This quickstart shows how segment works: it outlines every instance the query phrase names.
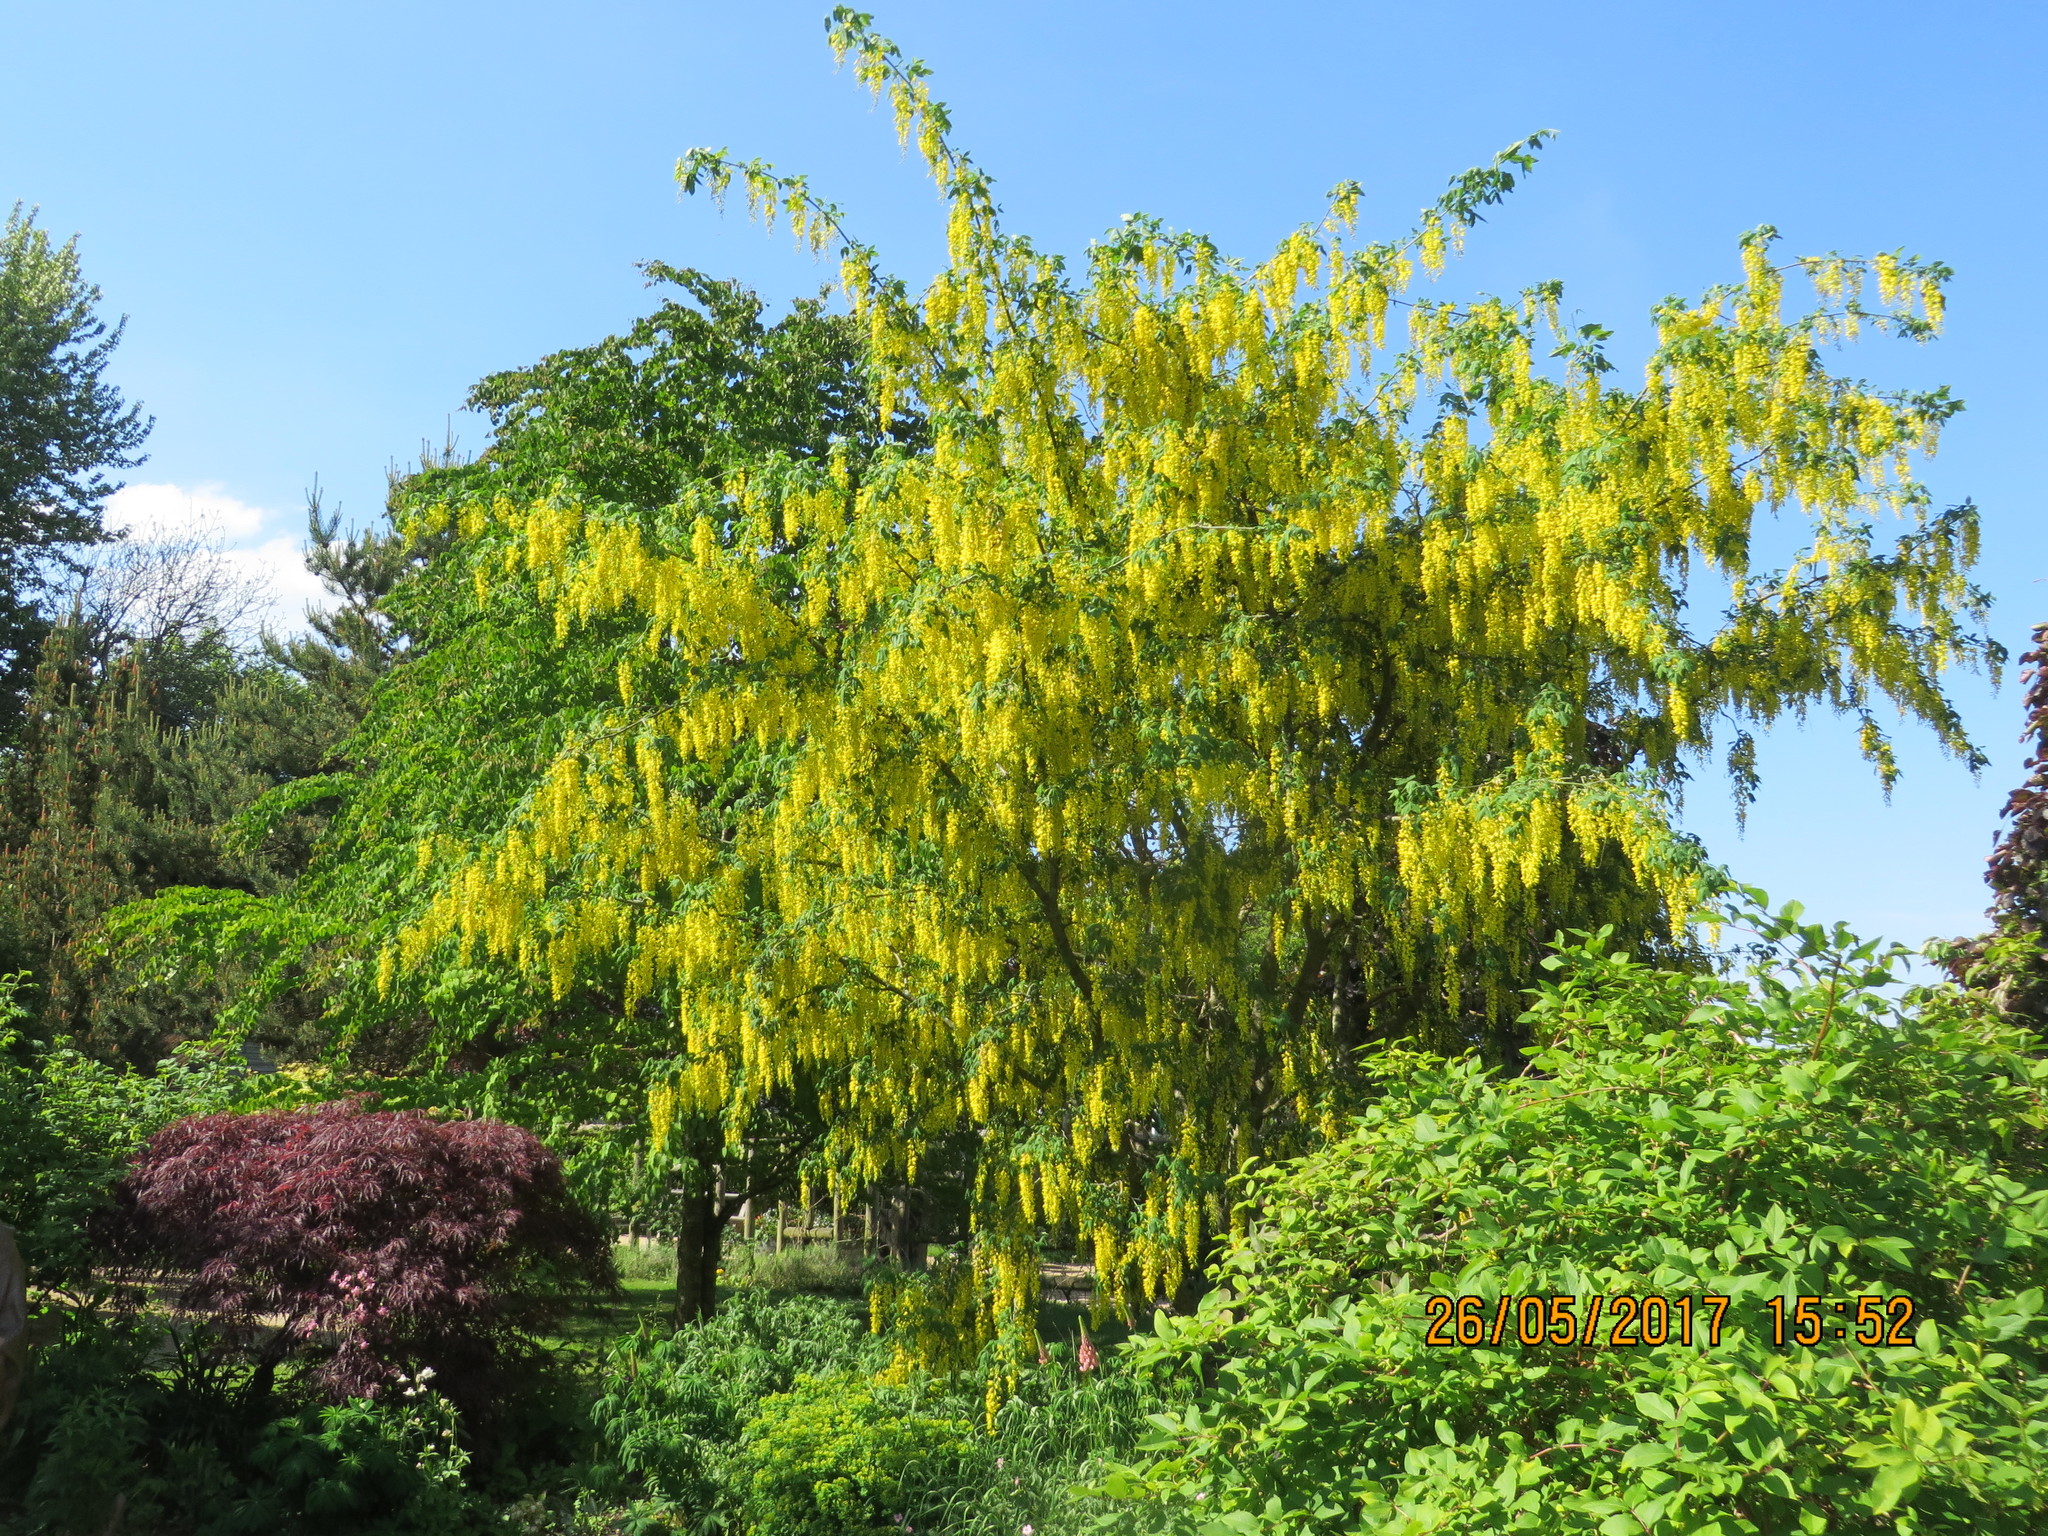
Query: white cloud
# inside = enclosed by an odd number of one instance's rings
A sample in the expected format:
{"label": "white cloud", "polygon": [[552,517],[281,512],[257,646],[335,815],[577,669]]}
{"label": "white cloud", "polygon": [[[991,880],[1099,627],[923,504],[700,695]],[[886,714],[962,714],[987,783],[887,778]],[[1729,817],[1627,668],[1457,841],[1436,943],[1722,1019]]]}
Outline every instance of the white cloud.
{"label": "white cloud", "polygon": [[228,495],[214,482],[191,487],[168,483],[129,484],[108,499],[105,520],[109,527],[121,530],[138,542],[152,543],[193,539],[215,548],[231,571],[256,589],[261,602],[250,618],[249,629],[268,628],[280,634],[304,631],[306,606],[330,604],[331,597],[304,565],[303,512],[289,514],[253,505]]}
{"label": "white cloud", "polygon": [[167,483],[129,484],[108,499],[105,522],[138,538],[153,539],[192,535],[217,534],[224,544],[235,545],[258,537],[283,520],[280,515],[225,495],[216,483],[189,488]]}
{"label": "white cloud", "polygon": [[304,630],[307,606],[333,606],[335,599],[304,565],[304,538],[277,537],[252,548],[230,548],[223,553],[236,572],[256,584],[268,601],[267,611],[257,617],[257,624],[281,635]]}

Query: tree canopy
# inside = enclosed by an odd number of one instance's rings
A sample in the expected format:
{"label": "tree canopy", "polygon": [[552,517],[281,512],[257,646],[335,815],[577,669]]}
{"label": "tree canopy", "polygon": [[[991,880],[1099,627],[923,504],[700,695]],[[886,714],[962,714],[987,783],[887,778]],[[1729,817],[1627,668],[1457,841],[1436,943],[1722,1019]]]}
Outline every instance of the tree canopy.
{"label": "tree canopy", "polygon": [[[1535,139],[1457,180],[1408,235],[1377,243],[1355,235],[1356,186],[1256,267],[1138,217],[1090,248],[1084,276],[1000,226],[988,177],[954,146],[923,70],[842,10],[833,44],[894,107],[950,206],[950,266],[915,294],[798,178],[701,150],[678,167],[685,189],[722,192],[734,179],[817,248],[835,243],[881,420],[905,405],[929,422],[928,442],[807,461],[770,453],[651,510],[576,496],[455,500],[419,520],[474,545],[481,582],[534,582],[564,645],[585,626],[630,623],[609,706],[563,742],[527,804],[493,837],[420,852],[447,870],[430,908],[382,962],[390,979],[457,951],[515,965],[564,994],[590,977],[621,975],[624,1007],[658,996],[675,1013],[684,1064],[653,1112],[744,1115],[801,1074],[823,1075],[830,1158],[850,1185],[908,1173],[948,1134],[977,1138],[978,1248],[990,1323],[1036,1296],[1035,1223],[1078,1227],[1111,1295],[1174,1284],[1223,1220],[1222,1178],[1332,1122],[1364,1044],[1395,1036],[1508,1051],[1524,979],[1558,927],[1611,924],[1640,947],[1671,942],[1696,897],[1697,855],[1666,816],[1687,761],[1718,747],[1743,779],[1750,727],[1817,706],[1850,713],[1881,776],[1895,772],[1875,708],[1887,702],[1974,762],[1940,675],[1998,657],[1973,631],[1974,509],[1934,510],[1911,470],[1956,407],[1945,393],[1888,393],[1828,371],[1821,349],[1866,329],[1924,339],[1939,324],[1945,268],[1899,255],[1779,259],[1769,229],[1744,237],[1741,281],[1660,306],[1639,385],[1618,384],[1597,327],[1563,327],[1557,286],[1452,304],[1411,293],[1533,163]],[[1800,519],[1808,542],[1783,570],[1751,567],[1758,514]],[[743,801],[712,792],[745,765],[765,787]],[[1718,619],[1687,600],[1712,579],[1728,592]],[[1789,281],[1810,285],[1818,307],[1788,312]]]}
{"label": "tree canopy", "polygon": [[762,301],[738,283],[656,261],[643,264],[649,283],[679,287],[691,303],[671,297],[623,334],[549,355],[532,366],[490,375],[472,389],[467,404],[493,422],[492,445],[460,480],[526,496],[547,493],[563,483],[582,496],[646,507],[667,506],[685,485],[719,480],[727,470],[774,451],[800,458],[819,457],[836,437],[859,441],[872,436],[874,411],[865,394],[859,332],[847,316],[828,313],[820,299],[800,300],[781,318],[768,323]]}

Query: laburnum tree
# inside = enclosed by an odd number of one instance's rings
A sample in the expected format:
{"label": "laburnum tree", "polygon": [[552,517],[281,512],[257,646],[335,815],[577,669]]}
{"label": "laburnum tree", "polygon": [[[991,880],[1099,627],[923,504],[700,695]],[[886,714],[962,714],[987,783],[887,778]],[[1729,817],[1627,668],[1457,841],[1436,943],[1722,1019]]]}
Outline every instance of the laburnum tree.
{"label": "laburnum tree", "polygon": [[[1769,229],[1741,241],[1741,281],[1660,306],[1639,383],[1620,382],[1593,327],[1562,326],[1557,285],[1454,304],[1413,292],[1532,162],[1535,139],[1461,178],[1398,240],[1358,237],[1355,185],[1257,266],[1137,217],[1091,247],[1080,273],[1000,226],[988,177],[954,146],[924,69],[841,9],[831,41],[894,106],[950,208],[948,267],[914,293],[799,178],[702,150],[678,166],[685,190],[745,190],[817,249],[835,245],[881,421],[907,406],[929,423],[919,443],[804,461],[769,453],[650,510],[569,494],[453,503],[419,523],[474,548],[479,582],[534,583],[565,646],[588,627],[631,623],[608,706],[561,743],[534,793],[496,836],[420,844],[438,894],[382,961],[389,984],[458,952],[545,979],[557,994],[616,975],[625,1009],[656,998],[676,1022],[681,1068],[653,1097],[652,1116],[715,1115],[732,1130],[789,1083],[817,1083],[834,1175],[849,1188],[906,1177],[953,1140],[973,1147],[975,1301],[983,1329],[1026,1344],[1038,1286],[1036,1234],[1050,1224],[1091,1242],[1105,1301],[1173,1288],[1226,1221],[1225,1179],[1252,1159],[1303,1146],[1363,1093],[1360,1051],[1392,1036],[1514,1061],[1521,989],[1557,929],[1607,926],[1641,953],[1681,946],[1702,863],[1667,815],[1687,762],[1719,749],[1746,783],[1751,727],[1819,707],[1851,715],[1880,776],[1895,772],[1877,710],[1890,705],[1977,761],[1939,682],[1945,669],[1999,659],[1975,633],[1974,510],[1936,511],[1911,469],[1956,407],[1945,393],[1891,394],[1828,371],[1822,349],[1866,329],[1924,339],[1938,327],[1945,268],[1899,255],[1781,260]],[[1758,515],[1794,520],[1807,538],[1782,570],[1751,565]],[[1788,312],[1792,280],[1815,289],[1817,308]],[[1718,618],[1687,598],[1724,588]]]}

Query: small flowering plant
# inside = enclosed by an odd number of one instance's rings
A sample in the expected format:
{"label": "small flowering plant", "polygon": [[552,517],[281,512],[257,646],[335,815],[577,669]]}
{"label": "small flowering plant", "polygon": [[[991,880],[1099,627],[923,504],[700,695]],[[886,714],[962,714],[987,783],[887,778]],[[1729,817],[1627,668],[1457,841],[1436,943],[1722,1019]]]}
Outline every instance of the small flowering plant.
{"label": "small flowering plant", "polygon": [[470,1456],[458,1438],[459,1415],[453,1403],[427,1385],[437,1375],[431,1366],[423,1366],[415,1374],[400,1373],[395,1379],[392,1400],[397,1406],[399,1438],[411,1457],[415,1469],[434,1487],[462,1488]]}

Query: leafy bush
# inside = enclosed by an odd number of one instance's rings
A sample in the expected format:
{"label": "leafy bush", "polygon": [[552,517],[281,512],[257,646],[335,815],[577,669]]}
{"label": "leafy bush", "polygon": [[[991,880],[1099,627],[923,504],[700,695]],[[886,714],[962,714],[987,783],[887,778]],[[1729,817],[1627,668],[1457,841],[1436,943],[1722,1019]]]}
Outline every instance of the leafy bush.
{"label": "leafy bush", "polygon": [[[1799,924],[1796,908],[1752,920],[1772,956],[1739,982],[1646,969],[1589,941],[1567,951],[1530,1017],[1541,1041],[1524,1076],[1503,1078],[1474,1063],[1390,1054],[1381,1061],[1385,1095],[1339,1144],[1250,1180],[1254,1231],[1227,1259],[1224,1288],[1133,1346],[1137,1364],[1206,1388],[1184,1414],[1166,1418],[1144,1465],[1106,1485],[1201,1530],[1597,1533],[2021,1533],[2048,1529],[2048,1379],[2044,1379],[2044,1093],[2048,1072],[2027,1038],[1948,989],[1891,1003],[1883,989],[1902,955]],[[1732,1297],[1719,1342],[1613,1347],[1424,1344],[1424,1292],[1475,1296],[1487,1331],[1501,1296],[1570,1295],[1582,1325],[1596,1296]],[[1918,1323],[1909,1343],[1774,1345],[1766,1302],[1908,1296]]]}
{"label": "leafy bush", "polygon": [[0,1529],[28,1536],[97,1536],[110,1529],[220,1536],[446,1536],[481,1527],[493,1489],[476,1490],[455,1405],[432,1390],[431,1372],[398,1381],[377,1398],[310,1404],[274,1387],[269,1373],[210,1346],[207,1337],[165,1331],[153,1320],[77,1313],[39,1362],[19,1417],[0,1447]]}
{"label": "leafy bush", "polygon": [[92,1317],[40,1351],[0,1456],[0,1510],[15,1516],[26,1531],[104,1529],[117,1496],[139,1503],[138,1515],[151,1515],[162,1469],[147,1467],[146,1456],[162,1395],[156,1381],[144,1374],[149,1339],[140,1329],[110,1326]]}
{"label": "leafy bush", "polygon": [[[776,1295],[748,1286],[733,1293],[709,1322],[670,1334],[641,1333],[623,1342],[610,1358],[594,1415],[621,1495],[628,1480],[695,1530],[761,1528],[760,1522],[819,1517],[820,1499],[840,1510],[850,1491],[815,1490],[843,1476],[839,1453],[865,1464],[885,1466],[900,1447],[888,1420],[896,1412],[957,1427],[901,1466],[895,1487],[900,1506],[881,1510],[893,1534],[897,1513],[933,1535],[1016,1536],[1028,1524],[1041,1536],[1080,1536],[1097,1517],[1097,1503],[1073,1496],[1074,1484],[1102,1471],[1105,1458],[1128,1456],[1153,1399],[1128,1372],[1077,1373],[1071,1348],[1055,1345],[1049,1362],[1024,1372],[987,1433],[979,1374],[954,1383],[921,1381],[916,1391],[876,1386],[870,1379],[891,1357],[890,1341],[870,1335],[851,1309],[817,1297]],[[858,1404],[830,1428],[831,1454],[819,1449],[818,1405],[829,1399]],[[763,1512],[763,1496],[781,1513]]]}
{"label": "leafy bush", "polygon": [[219,1527],[222,1535],[286,1530],[317,1536],[435,1536],[462,1530],[479,1511],[463,1479],[468,1459],[458,1440],[456,1409],[420,1379],[403,1380],[381,1400],[357,1399],[313,1409],[270,1426],[251,1459],[269,1484]]}
{"label": "leafy bush", "polygon": [[530,1131],[488,1120],[439,1122],[420,1112],[372,1112],[346,1101],[302,1111],[210,1116],[178,1122],[152,1137],[121,1189],[136,1244],[159,1259],[196,1271],[184,1292],[184,1305],[216,1312],[256,1336],[262,1314],[282,1314],[283,1326],[268,1329],[270,1355],[325,1334],[336,1341],[318,1376],[333,1397],[372,1396],[410,1364],[430,1364],[457,1401],[476,1405],[508,1353],[562,1312],[567,1282],[611,1283],[609,1244],[597,1223],[568,1197],[557,1158]]}
{"label": "leafy bush", "polygon": [[149,1530],[164,1522],[195,1526],[229,1511],[248,1489],[247,1453],[278,1411],[269,1374],[226,1359],[201,1332],[169,1333],[148,1319],[78,1309],[56,1314],[62,1329],[39,1353],[16,1417],[0,1445],[0,1529],[98,1533],[108,1528],[118,1500],[124,1529]]}
{"label": "leafy bush", "polygon": [[888,1353],[845,1305],[807,1296],[780,1297],[749,1287],[732,1294],[713,1317],[693,1327],[659,1335],[644,1330],[619,1344],[609,1359],[593,1417],[611,1464],[655,1497],[697,1517],[729,1522],[737,1518],[743,1492],[736,1469],[741,1437],[757,1401],[789,1390],[799,1377],[878,1369]]}
{"label": "leafy bush", "polygon": [[22,1016],[14,999],[25,978],[0,975],[0,1167],[0,1219],[15,1227],[32,1282],[40,1287],[76,1286],[89,1275],[95,1251],[88,1224],[106,1207],[131,1155],[158,1129],[178,1118],[220,1110],[232,1102],[247,1077],[245,1065],[219,1042],[190,1042],[175,1049],[150,1075],[96,1061],[63,1042],[38,1046],[10,1027]]}
{"label": "leafy bush", "polygon": [[907,1536],[935,1513],[924,1494],[955,1480],[946,1474],[967,1458],[978,1426],[966,1417],[922,1412],[911,1395],[858,1376],[801,1377],[788,1392],[763,1398],[744,1430],[742,1455],[746,1523],[751,1536],[887,1536],[899,1526]]}
{"label": "leafy bush", "polygon": [[[1084,1536],[1095,1531],[1105,1510],[1104,1501],[1085,1492],[1086,1484],[1100,1481],[1116,1461],[1129,1458],[1150,1411],[1163,1407],[1140,1377],[1120,1369],[1077,1372],[1072,1349],[1054,1345],[1049,1361],[1024,1372],[996,1414],[991,1433],[974,1435],[954,1464],[928,1463],[916,1470],[910,1492],[926,1513],[919,1526],[938,1536],[1018,1536],[1028,1528],[1037,1536]],[[962,1398],[955,1411],[964,1418],[983,1408],[981,1401]]]}

